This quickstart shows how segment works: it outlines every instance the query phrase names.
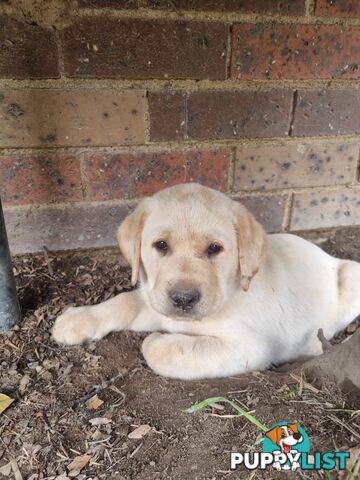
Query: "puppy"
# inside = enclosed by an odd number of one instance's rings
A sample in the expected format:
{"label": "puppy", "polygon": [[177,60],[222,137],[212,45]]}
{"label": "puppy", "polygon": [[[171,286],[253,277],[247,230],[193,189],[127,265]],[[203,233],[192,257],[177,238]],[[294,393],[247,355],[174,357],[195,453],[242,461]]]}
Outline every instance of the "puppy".
{"label": "puppy", "polygon": [[321,354],[321,344],[317,337],[318,328],[322,328],[326,337],[330,338],[360,314],[360,263],[333,258],[316,246],[296,236],[288,234],[266,235],[262,227],[244,207],[221,193],[196,184],[184,184],[164,189],[152,197],[142,200],[134,212],[123,221],[117,235],[121,252],[132,268],[132,282],[135,286],[139,279],[139,286],[135,291],[123,293],[101,304],[67,309],[56,321],[52,335],[57,342],[69,345],[100,339],[112,331],[126,330],[154,332],[145,339],[142,346],[142,352],[149,366],[158,374],[181,379],[193,379],[228,376],[261,369],[306,355]]}

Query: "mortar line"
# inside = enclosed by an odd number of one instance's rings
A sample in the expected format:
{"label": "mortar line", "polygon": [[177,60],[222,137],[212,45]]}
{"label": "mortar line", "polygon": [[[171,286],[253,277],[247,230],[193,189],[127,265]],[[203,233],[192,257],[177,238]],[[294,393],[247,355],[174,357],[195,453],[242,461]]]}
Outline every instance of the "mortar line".
{"label": "mortar line", "polygon": [[[30,209],[46,209],[53,208],[63,210],[68,208],[106,206],[136,206],[139,201],[145,197],[135,197],[131,199],[124,198],[105,200],[85,200],[68,202],[48,203],[40,204],[36,203],[16,205],[4,204],[4,210],[11,211],[26,211]],[[249,191],[244,191],[232,192],[227,195],[231,198],[235,198],[241,201],[241,197],[252,198],[259,198],[281,196],[292,194],[296,194],[309,193],[314,191],[318,191],[324,194],[327,193],[336,193],[345,189],[360,193],[360,185],[334,185],[330,186],[306,187],[290,188],[281,190],[277,189],[266,191],[257,191],[253,192]]]}
{"label": "mortar line", "polygon": [[58,63],[59,67],[60,78],[63,79],[65,78],[64,57],[64,53],[62,48],[61,33],[58,29],[55,32],[55,38],[57,50]]}
{"label": "mortar line", "polygon": [[355,185],[357,185],[360,181],[360,150],[359,150],[357,166],[355,176]]}
{"label": "mortar line", "polygon": [[233,39],[232,41],[233,35],[233,25],[231,24],[230,23],[227,38],[227,50],[225,66],[225,71],[226,79],[231,79],[232,60],[233,50]]}
{"label": "mortar line", "polygon": [[88,191],[88,175],[86,166],[85,153],[82,153],[79,155],[80,159],[80,172],[81,184],[83,199],[84,201],[89,200]]}
{"label": "mortar line", "polygon": [[148,90],[145,92],[144,99],[144,143],[146,144],[150,143],[151,140],[150,131],[151,126],[150,119],[149,91]]}
{"label": "mortar line", "polygon": [[231,150],[231,154],[230,159],[228,170],[228,179],[227,190],[230,194],[231,193],[233,192],[235,173],[236,153],[237,149],[235,145]]}
{"label": "mortar line", "polygon": [[239,147],[243,148],[266,147],[305,144],[313,145],[326,143],[328,144],[355,143],[359,143],[359,136],[353,135],[336,135],[332,136],[300,137],[293,136],[259,138],[249,138],[204,140],[200,141],[191,139],[187,141],[165,141],[157,142],[151,141],[147,143],[114,145],[90,145],[86,146],[82,145],[62,146],[25,146],[14,147],[8,146],[0,147],[0,155],[37,155],[69,153],[79,154],[92,152],[97,153],[127,153],[131,150],[141,152],[143,151],[156,153],[159,149],[166,151],[191,151],[195,149],[209,150],[214,149]]}
{"label": "mortar line", "polygon": [[298,95],[298,91],[296,90],[293,91],[289,115],[289,119],[288,136],[292,138],[293,124],[294,126],[296,108],[297,106]]}
{"label": "mortar line", "polygon": [[184,114],[185,128],[184,137],[184,141],[188,141],[189,140],[188,133],[188,96],[189,94],[187,90],[184,95]]}
{"label": "mortar line", "polygon": [[150,91],[167,91],[171,90],[178,91],[184,90],[195,91],[210,91],[214,90],[237,91],[267,91],[289,89],[315,90],[319,89],[336,90],[360,90],[360,79],[313,79],[297,80],[293,79],[273,80],[256,79],[250,80],[244,80],[240,79],[234,80],[229,79],[223,80],[211,80],[205,79],[201,80],[191,79],[184,80],[174,79],[167,80],[161,79],[136,80],[120,79],[98,79],[62,77],[58,79],[20,80],[0,79],[0,88],[4,90],[69,90],[84,90],[88,89],[95,90],[108,90],[123,93],[136,93],[147,90]]}
{"label": "mortar line", "polygon": [[315,15],[316,0],[306,0],[305,14],[307,17],[311,17]]}
{"label": "mortar line", "polygon": [[95,9],[97,8],[89,9],[85,8],[77,11],[78,17],[105,17],[119,19],[133,19],[146,21],[153,20],[191,21],[205,23],[239,23],[288,24],[313,24],[336,25],[360,25],[360,18],[332,17],[307,15],[308,10],[302,15],[288,15],[264,13],[255,14],[251,13],[226,12],[177,10],[179,11],[163,10],[155,10],[144,8],[140,8],[132,10],[118,10],[109,8]]}
{"label": "mortar line", "polygon": [[284,213],[282,225],[282,231],[289,231],[293,208],[294,197],[294,193],[289,193],[289,194],[286,200],[284,208]]}

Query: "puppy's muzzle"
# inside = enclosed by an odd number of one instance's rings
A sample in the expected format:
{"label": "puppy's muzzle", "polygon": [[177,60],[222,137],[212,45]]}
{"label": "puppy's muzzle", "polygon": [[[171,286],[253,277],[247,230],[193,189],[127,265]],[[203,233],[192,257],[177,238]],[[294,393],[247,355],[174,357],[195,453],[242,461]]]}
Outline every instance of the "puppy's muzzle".
{"label": "puppy's muzzle", "polygon": [[187,290],[174,290],[169,291],[169,296],[174,307],[185,312],[191,311],[195,305],[199,302],[200,298],[200,294],[199,290],[195,289]]}

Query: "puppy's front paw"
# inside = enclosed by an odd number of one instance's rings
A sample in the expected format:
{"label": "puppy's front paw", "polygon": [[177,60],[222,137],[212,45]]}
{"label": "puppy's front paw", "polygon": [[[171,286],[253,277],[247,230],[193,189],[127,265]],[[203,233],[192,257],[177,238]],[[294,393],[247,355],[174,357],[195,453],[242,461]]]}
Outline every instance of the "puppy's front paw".
{"label": "puppy's front paw", "polygon": [[70,307],[59,316],[55,322],[52,332],[52,336],[55,341],[62,344],[69,345],[81,344],[87,340],[96,339],[97,322],[92,316],[89,311],[89,307]]}
{"label": "puppy's front paw", "polygon": [[149,367],[157,374],[173,378],[188,378],[185,373],[186,377],[182,377],[182,366],[181,359],[184,353],[179,340],[179,335],[155,332],[144,339],[141,350],[144,357]]}

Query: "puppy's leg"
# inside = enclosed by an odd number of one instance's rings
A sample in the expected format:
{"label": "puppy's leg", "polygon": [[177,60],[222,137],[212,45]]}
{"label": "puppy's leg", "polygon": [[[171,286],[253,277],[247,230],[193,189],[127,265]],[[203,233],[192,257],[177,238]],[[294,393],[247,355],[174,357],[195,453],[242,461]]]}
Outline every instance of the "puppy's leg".
{"label": "puppy's leg", "polygon": [[235,345],[218,337],[204,336],[195,336],[180,334],[175,334],[153,333],[145,339],[142,345],[142,352],[148,364],[157,374],[169,377],[183,379],[194,379],[216,377],[221,377],[239,373],[246,371],[246,364],[241,361]]}
{"label": "puppy's leg", "polygon": [[332,335],[346,326],[360,314],[360,263],[346,260],[341,262],[338,272],[339,305],[339,315],[338,322],[336,326],[336,332],[332,332]]}
{"label": "puppy's leg", "polygon": [[153,331],[159,328],[162,320],[155,313],[150,311],[145,305],[138,290],[130,292],[122,293],[111,299],[95,306],[71,307],[58,317],[55,323],[52,334],[54,339],[58,342],[68,345],[78,344],[88,340],[97,340],[103,337],[112,331],[117,331],[126,329],[137,330]]}

